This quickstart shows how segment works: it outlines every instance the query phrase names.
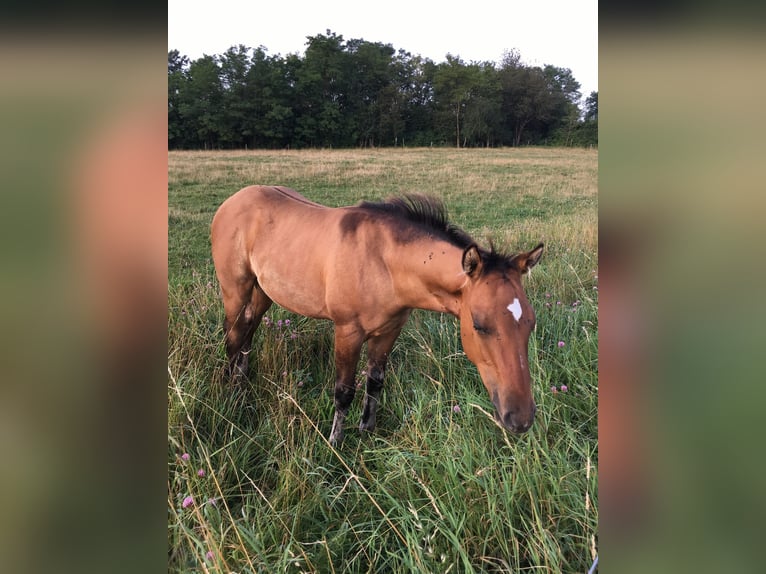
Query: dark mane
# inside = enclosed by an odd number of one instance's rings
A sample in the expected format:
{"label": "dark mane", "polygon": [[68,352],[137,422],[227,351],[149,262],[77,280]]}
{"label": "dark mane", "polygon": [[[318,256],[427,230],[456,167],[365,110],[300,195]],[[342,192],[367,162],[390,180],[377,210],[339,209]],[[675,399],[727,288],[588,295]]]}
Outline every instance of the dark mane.
{"label": "dark mane", "polygon": [[400,197],[393,197],[381,202],[374,202],[362,201],[357,206],[362,208],[389,214],[395,217],[403,219],[427,230],[435,233],[448,240],[452,243],[463,248],[475,243],[473,239],[464,231],[449,221],[446,207],[440,199],[434,197],[418,194],[407,194]]}
{"label": "dark mane", "polygon": [[[423,232],[432,233],[463,249],[478,244],[471,236],[459,227],[449,221],[447,209],[444,203],[440,199],[430,196],[413,193],[397,197],[393,197],[381,202],[362,201],[356,206],[370,211],[387,214],[395,218],[415,224],[415,228]],[[495,246],[490,241],[490,250],[479,248],[484,266],[484,271],[500,270],[504,271],[511,266],[511,256],[495,250]],[[402,241],[409,241],[412,237],[412,232],[402,230]]]}

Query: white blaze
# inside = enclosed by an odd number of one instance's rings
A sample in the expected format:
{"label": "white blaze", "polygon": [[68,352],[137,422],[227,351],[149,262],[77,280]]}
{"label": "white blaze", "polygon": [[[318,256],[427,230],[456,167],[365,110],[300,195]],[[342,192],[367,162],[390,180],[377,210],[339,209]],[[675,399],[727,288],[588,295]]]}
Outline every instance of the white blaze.
{"label": "white blaze", "polygon": [[522,315],[522,311],[520,303],[518,298],[514,298],[513,303],[509,304],[507,308],[512,314],[515,320],[518,322]]}

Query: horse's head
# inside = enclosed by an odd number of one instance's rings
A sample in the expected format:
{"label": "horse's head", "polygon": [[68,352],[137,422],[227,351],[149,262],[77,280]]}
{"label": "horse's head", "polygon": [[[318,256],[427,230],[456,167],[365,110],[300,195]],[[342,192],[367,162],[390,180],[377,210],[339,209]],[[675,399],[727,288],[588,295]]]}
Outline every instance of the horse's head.
{"label": "horse's head", "polygon": [[534,420],[536,408],[532,393],[528,357],[528,341],[535,324],[535,315],[521,284],[521,276],[530,270],[540,259],[543,249],[542,243],[530,251],[508,258],[484,254],[474,245],[464,250],[462,264],[468,279],[463,289],[460,316],[461,338],[466,355],[475,364],[495,406],[497,421],[514,433],[523,433],[530,428]]}

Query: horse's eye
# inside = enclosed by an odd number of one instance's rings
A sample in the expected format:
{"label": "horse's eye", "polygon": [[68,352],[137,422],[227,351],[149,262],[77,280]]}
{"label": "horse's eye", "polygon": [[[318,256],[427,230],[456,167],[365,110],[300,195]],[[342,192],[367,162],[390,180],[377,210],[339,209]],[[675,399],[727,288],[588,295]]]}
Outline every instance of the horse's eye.
{"label": "horse's eye", "polygon": [[482,335],[488,335],[491,333],[490,329],[486,328],[474,321],[473,323],[473,327],[476,332]]}

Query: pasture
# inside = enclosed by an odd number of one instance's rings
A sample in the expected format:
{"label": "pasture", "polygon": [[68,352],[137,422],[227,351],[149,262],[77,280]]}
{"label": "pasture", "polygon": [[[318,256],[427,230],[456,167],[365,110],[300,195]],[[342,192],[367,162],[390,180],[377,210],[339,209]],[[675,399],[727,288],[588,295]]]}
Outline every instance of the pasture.
{"label": "pasture", "polygon": [[[597,158],[596,150],[518,148],[510,149],[416,149],[304,151],[169,152],[168,497],[168,568],[170,572],[552,572],[587,572],[596,554],[598,517],[597,368],[598,351]],[[222,200],[248,184],[285,185],[322,204],[338,206],[415,191],[443,198],[453,220],[486,247],[488,238],[507,251],[529,250],[543,240],[546,253],[524,284],[538,318],[528,351],[538,416],[530,432],[516,437],[499,428],[491,417],[493,406],[475,368],[462,353],[456,318],[415,310],[391,353],[375,433],[361,435],[356,426],[361,415],[361,388],[349,410],[344,441],[334,448],[327,442],[333,415],[332,323],[295,316],[274,304],[254,338],[249,382],[233,386],[222,380],[226,359],[223,342],[223,312],[210,253],[209,225]],[[357,380],[362,383],[365,358],[363,353]]]}

